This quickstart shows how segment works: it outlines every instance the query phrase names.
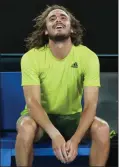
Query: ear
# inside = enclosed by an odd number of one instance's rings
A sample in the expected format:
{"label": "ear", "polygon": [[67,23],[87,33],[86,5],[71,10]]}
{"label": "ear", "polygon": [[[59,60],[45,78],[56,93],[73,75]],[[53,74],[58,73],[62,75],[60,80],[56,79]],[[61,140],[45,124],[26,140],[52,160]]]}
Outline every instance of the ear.
{"label": "ear", "polygon": [[48,31],[46,29],[45,31],[45,35],[48,35]]}

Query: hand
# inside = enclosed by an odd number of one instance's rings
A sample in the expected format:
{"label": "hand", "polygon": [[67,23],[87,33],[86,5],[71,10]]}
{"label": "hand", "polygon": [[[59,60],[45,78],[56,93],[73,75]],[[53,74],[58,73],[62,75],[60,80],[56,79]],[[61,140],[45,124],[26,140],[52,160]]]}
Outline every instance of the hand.
{"label": "hand", "polygon": [[68,159],[66,151],[66,142],[64,138],[61,134],[59,134],[55,136],[52,140],[52,147],[54,151],[55,155],[57,158],[59,160],[63,163],[67,163],[68,161]]}
{"label": "hand", "polygon": [[72,162],[76,157],[78,154],[78,143],[77,143],[71,139],[67,141],[66,146],[66,150],[68,157],[68,163]]}

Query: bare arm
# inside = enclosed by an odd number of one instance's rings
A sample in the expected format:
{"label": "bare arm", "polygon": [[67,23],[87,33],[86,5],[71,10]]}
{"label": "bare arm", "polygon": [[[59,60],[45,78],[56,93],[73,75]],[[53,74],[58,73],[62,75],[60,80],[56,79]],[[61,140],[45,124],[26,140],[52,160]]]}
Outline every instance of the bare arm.
{"label": "bare arm", "polygon": [[84,90],[84,111],[82,113],[78,128],[77,129],[75,133],[72,138],[74,140],[78,143],[80,143],[80,142],[82,138],[85,134],[88,129],[92,123],[93,120],[96,114],[97,103],[98,101],[98,96],[99,88],[95,86],[93,87],[85,87]]}
{"label": "bare arm", "polygon": [[51,139],[53,139],[55,136],[60,134],[60,133],[54,126],[49,119],[47,114],[41,104],[40,95],[40,86],[38,85],[34,85],[30,86],[24,86],[23,89],[26,102],[28,109],[28,111],[31,116],[37,123],[38,124],[47,132]]}
{"label": "bare arm", "polygon": [[[26,103],[28,108],[28,111],[31,116],[40,127],[48,134],[52,141],[52,147],[56,156],[60,161],[65,162],[67,161],[67,156],[66,152],[65,147],[66,142],[64,138],[60,133],[54,126],[50,120],[45,110],[42,106],[41,102],[40,87],[40,76],[39,78],[40,70],[40,63],[38,59],[37,58],[37,51],[33,49],[33,50],[28,51],[22,58],[21,61],[22,82],[23,89]],[[39,51],[38,54],[40,54]],[[38,65],[37,63],[38,60]]]}

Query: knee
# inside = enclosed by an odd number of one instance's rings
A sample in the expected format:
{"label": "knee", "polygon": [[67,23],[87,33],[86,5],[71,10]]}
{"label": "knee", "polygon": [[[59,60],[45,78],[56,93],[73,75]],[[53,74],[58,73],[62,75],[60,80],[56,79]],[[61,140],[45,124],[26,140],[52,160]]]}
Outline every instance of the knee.
{"label": "knee", "polygon": [[101,144],[105,144],[109,141],[110,137],[109,133],[110,131],[110,130],[109,126],[107,122],[99,119],[99,120],[94,121],[94,123],[93,123],[91,128],[92,138],[97,141],[101,143]]}
{"label": "knee", "polygon": [[35,131],[36,133],[37,126],[34,120],[32,120],[25,118],[27,119],[24,119],[21,123],[18,128],[17,140],[20,141],[24,142],[25,143],[29,143],[30,141],[30,144],[33,140],[35,136]]}

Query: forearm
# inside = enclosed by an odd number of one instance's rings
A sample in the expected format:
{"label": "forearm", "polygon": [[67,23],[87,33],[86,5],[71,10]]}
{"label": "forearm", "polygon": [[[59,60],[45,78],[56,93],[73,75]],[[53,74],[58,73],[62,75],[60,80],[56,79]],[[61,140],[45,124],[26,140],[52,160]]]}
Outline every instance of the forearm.
{"label": "forearm", "polygon": [[92,122],[94,119],[96,113],[96,109],[92,108],[93,107],[89,107],[83,110],[85,111],[82,112],[78,127],[75,133],[72,137],[72,139],[76,141],[77,143],[81,143],[80,142],[84,136],[86,132],[92,123]]}
{"label": "forearm", "polygon": [[29,113],[33,119],[37,122],[37,124],[43,128],[49,136],[51,139],[55,137],[56,135],[60,133],[54,126],[50,120],[46,112],[42,106],[36,101],[34,100],[32,103],[28,104],[28,109]]}

